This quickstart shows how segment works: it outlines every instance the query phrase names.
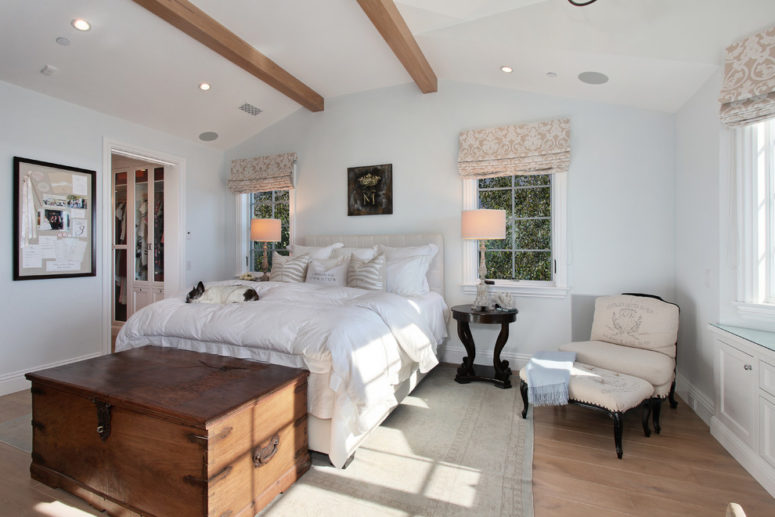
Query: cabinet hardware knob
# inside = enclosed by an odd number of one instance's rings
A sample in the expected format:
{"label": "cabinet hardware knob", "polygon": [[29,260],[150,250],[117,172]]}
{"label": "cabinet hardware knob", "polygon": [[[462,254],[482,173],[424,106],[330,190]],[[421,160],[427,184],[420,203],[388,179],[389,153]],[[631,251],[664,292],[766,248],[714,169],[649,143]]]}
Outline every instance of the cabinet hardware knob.
{"label": "cabinet hardware knob", "polygon": [[752,365],[748,364],[747,364],[745,365],[744,366],[744,370],[748,371],[752,370]]}

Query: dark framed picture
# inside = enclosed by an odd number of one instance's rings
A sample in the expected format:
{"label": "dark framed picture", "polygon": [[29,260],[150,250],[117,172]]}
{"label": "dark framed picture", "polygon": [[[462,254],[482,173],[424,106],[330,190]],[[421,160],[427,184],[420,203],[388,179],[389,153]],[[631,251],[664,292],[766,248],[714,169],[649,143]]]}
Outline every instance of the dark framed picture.
{"label": "dark framed picture", "polygon": [[392,201],[392,164],[374,165],[348,168],[348,216],[393,214]]}
{"label": "dark framed picture", "polygon": [[18,157],[14,157],[13,192],[13,280],[24,280],[92,276],[96,276],[96,234],[95,227],[96,205],[96,171]]}

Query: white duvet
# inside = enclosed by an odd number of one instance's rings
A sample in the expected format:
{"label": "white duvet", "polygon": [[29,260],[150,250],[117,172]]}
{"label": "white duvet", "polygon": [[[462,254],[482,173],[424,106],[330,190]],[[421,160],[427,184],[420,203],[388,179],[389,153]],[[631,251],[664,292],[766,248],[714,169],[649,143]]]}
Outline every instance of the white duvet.
{"label": "white duvet", "polygon": [[[443,316],[424,309],[416,300],[389,293],[342,287],[331,287],[302,283],[228,281],[211,284],[240,284],[256,288],[260,301],[232,304],[186,304],[183,296],[165,299],[140,310],[129,319],[117,337],[116,351],[150,344],[210,352],[308,369],[329,379],[329,387],[335,394],[333,408],[311,408],[310,412],[321,418],[332,418],[336,427],[346,429],[358,436],[376,426],[388,411],[397,404],[392,386],[400,382],[401,351],[419,366],[423,373],[436,366],[435,346],[444,336]],[[330,453],[333,464],[343,464],[346,459]],[[332,443],[332,452],[342,448]]]}

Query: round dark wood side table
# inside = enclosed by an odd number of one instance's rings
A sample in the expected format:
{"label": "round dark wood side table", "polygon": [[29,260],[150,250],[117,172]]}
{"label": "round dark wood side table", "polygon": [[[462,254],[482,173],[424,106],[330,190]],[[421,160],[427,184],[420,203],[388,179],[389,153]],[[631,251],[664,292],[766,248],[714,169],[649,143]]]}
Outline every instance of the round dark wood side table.
{"label": "round dark wood side table", "polygon": [[[458,305],[451,308],[453,317],[457,322],[458,335],[466,349],[468,356],[463,358],[462,365],[458,368],[455,381],[464,384],[473,381],[484,381],[493,383],[500,388],[507,389],[512,387],[510,380],[511,372],[508,361],[500,361],[500,354],[509,336],[509,325],[516,320],[518,309],[502,310],[489,310],[481,311],[473,309],[471,305]],[[470,329],[470,323],[491,324],[501,324],[501,329],[495,344],[493,360],[493,367],[477,366],[480,374],[475,373],[474,362],[476,353],[475,344]]]}

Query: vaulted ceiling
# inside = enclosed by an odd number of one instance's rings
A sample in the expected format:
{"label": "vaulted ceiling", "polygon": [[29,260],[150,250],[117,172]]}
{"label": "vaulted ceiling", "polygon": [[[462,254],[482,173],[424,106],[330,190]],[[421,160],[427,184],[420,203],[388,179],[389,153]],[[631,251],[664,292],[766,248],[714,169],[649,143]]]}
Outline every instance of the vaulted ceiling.
{"label": "vaulted ceiling", "polygon": [[[678,110],[722,63],[724,48],[733,41],[775,22],[775,0],[600,0],[587,7],[573,7],[565,0],[397,0],[395,4],[439,81],[452,80],[670,112]],[[295,111],[302,106],[131,0],[1,0],[0,5],[0,80],[196,141],[202,132],[215,131],[220,137],[208,145],[228,149]],[[356,0],[191,0],[197,7],[325,99],[414,81]],[[603,85],[589,85],[578,81],[579,72],[600,71],[611,79]],[[79,33],[69,23],[76,17],[90,21],[92,30]],[[254,117],[237,108],[246,102],[263,110]],[[46,64],[57,68],[51,76],[39,73]],[[198,89],[203,81],[213,85],[207,93]],[[505,64],[515,70],[508,75],[499,70]],[[69,45],[57,44],[57,37],[67,37]]]}

